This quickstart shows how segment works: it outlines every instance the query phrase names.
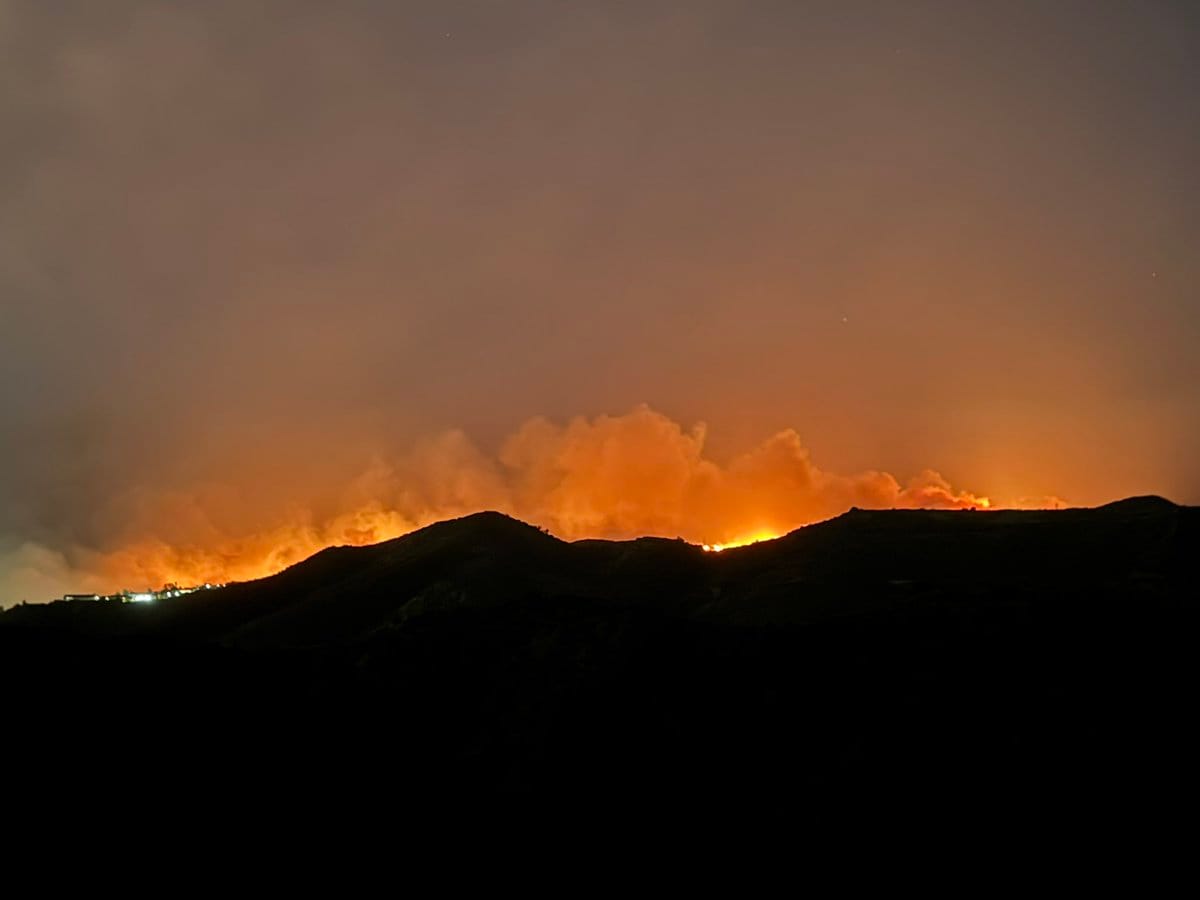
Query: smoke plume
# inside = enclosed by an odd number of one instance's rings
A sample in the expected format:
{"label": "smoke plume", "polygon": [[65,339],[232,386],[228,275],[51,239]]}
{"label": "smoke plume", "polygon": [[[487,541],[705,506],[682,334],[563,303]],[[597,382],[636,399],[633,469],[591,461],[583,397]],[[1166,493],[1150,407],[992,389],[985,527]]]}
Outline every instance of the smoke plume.
{"label": "smoke plume", "polygon": [[7,603],[48,599],[67,591],[98,591],[246,580],[272,574],[330,545],[362,545],[396,537],[435,521],[493,508],[544,527],[563,539],[677,536],[696,543],[727,544],[782,534],[799,526],[836,515],[850,507],[983,508],[988,499],[953,487],[934,470],[923,470],[903,484],[887,472],[869,471],[845,476],[818,468],[796,432],[785,429],[723,465],[705,456],[705,425],[688,428],[643,404],[625,415],[576,418],[562,425],[540,417],[526,422],[502,442],[498,453],[489,456],[459,430],[428,438],[389,459],[379,458],[342,489],[331,510],[324,501],[257,512],[258,528],[229,526],[230,487],[211,486],[111,497],[100,518],[113,523],[106,539],[51,547],[27,542],[9,550],[0,562],[0,594]]}

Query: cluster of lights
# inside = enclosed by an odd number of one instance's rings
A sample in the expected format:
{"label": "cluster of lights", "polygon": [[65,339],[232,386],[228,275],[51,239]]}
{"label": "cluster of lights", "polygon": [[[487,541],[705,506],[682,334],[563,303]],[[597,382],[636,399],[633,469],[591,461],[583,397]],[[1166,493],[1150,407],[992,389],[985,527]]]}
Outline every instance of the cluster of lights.
{"label": "cluster of lights", "polygon": [[116,594],[106,595],[94,594],[90,595],[78,594],[70,594],[64,595],[63,599],[69,601],[80,600],[128,602],[133,603],[149,603],[159,600],[174,598],[204,590],[210,590],[223,587],[223,584],[205,583],[206,584],[189,587],[168,586],[159,591],[139,591],[135,592],[125,591]]}

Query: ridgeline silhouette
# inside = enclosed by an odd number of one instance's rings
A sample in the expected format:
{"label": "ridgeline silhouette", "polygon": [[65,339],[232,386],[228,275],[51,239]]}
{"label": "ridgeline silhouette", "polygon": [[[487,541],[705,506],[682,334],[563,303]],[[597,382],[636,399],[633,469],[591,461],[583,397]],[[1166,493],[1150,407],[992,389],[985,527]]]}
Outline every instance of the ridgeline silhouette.
{"label": "ridgeline silhouette", "polygon": [[60,774],[85,756],[133,786],[170,782],[299,792],[308,798],[550,796],[569,802],[647,795],[718,803],[782,797],[999,797],[1179,788],[1197,749],[1190,734],[1196,606],[1191,596],[1200,545],[1200,510],[1145,496],[1098,508],[1035,512],[853,511],[771,541],[713,554],[676,539],[565,542],[497,512],[475,514],[369,547],[328,549],[274,577],[147,605],[71,602],[16,607],[0,616],[0,663],[5,677],[6,715],[26,759]]}

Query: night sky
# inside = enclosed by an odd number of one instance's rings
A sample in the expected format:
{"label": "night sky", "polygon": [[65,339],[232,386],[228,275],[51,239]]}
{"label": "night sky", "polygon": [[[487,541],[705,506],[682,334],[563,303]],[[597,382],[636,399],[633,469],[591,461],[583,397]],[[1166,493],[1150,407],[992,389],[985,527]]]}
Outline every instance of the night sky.
{"label": "night sky", "polygon": [[856,505],[1094,504],[1145,492],[1200,503],[1200,5],[1180,2],[545,2],[255,2],[0,2],[0,604],[48,599],[65,591],[155,586],[163,580],[253,577],[329,544],[383,539],[443,516],[500,507],[568,538],[656,533],[717,542],[775,533]]}

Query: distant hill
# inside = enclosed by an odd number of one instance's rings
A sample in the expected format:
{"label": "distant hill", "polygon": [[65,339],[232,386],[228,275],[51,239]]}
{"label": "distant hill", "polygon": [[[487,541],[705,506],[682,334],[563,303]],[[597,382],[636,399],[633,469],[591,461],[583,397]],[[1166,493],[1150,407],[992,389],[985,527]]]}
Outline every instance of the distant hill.
{"label": "distant hill", "polygon": [[[148,742],[162,771],[197,765],[222,783],[300,778],[304,790],[328,789],[331,778],[414,795],[440,791],[475,796],[574,793],[597,798],[652,790],[730,800],[752,789],[825,796],[906,793],[918,782],[926,793],[1082,790],[1102,769],[1116,790],[1145,778],[1182,781],[1194,748],[1182,712],[1192,704],[1200,511],[1150,496],[1088,509],[1024,512],[857,510],[770,541],[713,554],[676,539],[566,542],[494,511],[440,523],[375,546],[331,548],[273,577],[146,606],[80,602],[18,607],[0,615],[0,665],[8,692],[9,721],[36,738],[31,754],[60,761],[65,747],[97,744],[114,757]],[[246,754],[274,761],[251,772],[239,762]]]}

